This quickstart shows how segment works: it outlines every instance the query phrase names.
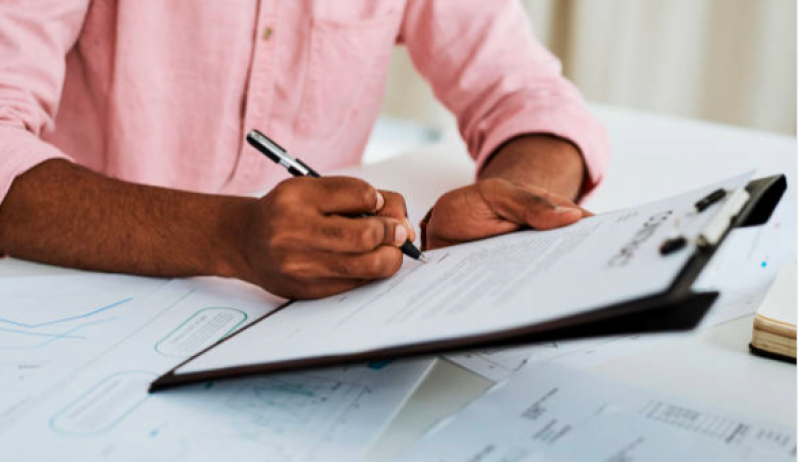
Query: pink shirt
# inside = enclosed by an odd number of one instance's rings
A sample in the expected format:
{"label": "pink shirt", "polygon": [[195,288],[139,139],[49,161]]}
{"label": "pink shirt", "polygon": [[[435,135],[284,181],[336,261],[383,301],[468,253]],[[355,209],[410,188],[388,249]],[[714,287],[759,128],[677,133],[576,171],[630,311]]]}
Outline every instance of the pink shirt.
{"label": "pink shirt", "polygon": [[560,75],[560,63],[534,39],[521,6],[516,0],[71,0],[5,0],[0,3],[0,201],[4,198],[15,177],[45,160],[65,157],[108,176],[136,182],[211,193],[245,193],[268,188],[287,175],[243,142],[250,128],[259,128],[322,172],[358,162],[380,108],[391,50],[398,41],[405,44],[419,72],[430,82],[437,97],[456,115],[463,138],[478,164],[507,139],[523,133],[550,133],[569,139],[582,149],[589,171],[589,189],[600,182],[608,159],[608,146],[603,129],[588,113],[577,90]]}

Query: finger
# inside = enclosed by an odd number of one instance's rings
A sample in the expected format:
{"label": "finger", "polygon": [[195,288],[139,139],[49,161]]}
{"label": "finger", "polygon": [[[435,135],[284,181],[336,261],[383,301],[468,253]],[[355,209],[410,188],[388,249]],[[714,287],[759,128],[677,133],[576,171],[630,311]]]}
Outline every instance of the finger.
{"label": "finger", "polygon": [[547,197],[551,202],[558,206],[576,209],[580,211],[582,218],[587,217],[594,216],[593,213],[570,200],[566,198],[553,193],[549,193]]}
{"label": "finger", "polygon": [[371,280],[387,278],[396,273],[401,267],[403,259],[401,251],[395,247],[383,246],[369,252],[361,254],[345,254],[329,252],[310,252],[297,255],[285,262],[286,268],[293,277],[304,280],[331,279],[354,280]]}
{"label": "finger", "polygon": [[382,194],[367,182],[359,179],[346,177],[309,178],[304,192],[306,200],[315,204],[323,214],[337,214],[354,215],[362,213],[375,213],[384,207],[385,200]]}
{"label": "finger", "polygon": [[415,241],[416,237],[416,233],[407,216],[407,209],[405,200],[401,194],[392,191],[380,190],[385,200],[385,205],[378,213],[378,215],[397,219],[405,225],[408,235],[408,239],[411,241]]}
{"label": "finger", "polygon": [[407,210],[405,201],[402,195],[392,191],[380,190],[385,200],[384,206],[378,213],[378,215],[383,216],[391,217],[398,220],[402,220],[407,217]]}
{"label": "finger", "polygon": [[576,208],[582,212],[582,216],[585,217],[594,216],[594,214],[588,210],[583,208],[579,205],[565,197],[558,194],[525,184],[519,183],[514,183],[518,186],[533,193],[540,194],[556,205],[565,207]]}
{"label": "finger", "polygon": [[487,181],[480,184],[480,193],[491,209],[501,217],[516,224],[525,225],[538,229],[550,229],[569,225],[581,219],[582,211],[576,208],[559,206],[543,195],[534,193],[507,181]]}
{"label": "finger", "polygon": [[401,246],[407,239],[409,235],[404,222],[391,218],[375,216],[376,217],[354,218],[332,215],[312,220],[306,237],[302,245],[318,250],[346,253],[365,253],[384,245],[393,246]]}

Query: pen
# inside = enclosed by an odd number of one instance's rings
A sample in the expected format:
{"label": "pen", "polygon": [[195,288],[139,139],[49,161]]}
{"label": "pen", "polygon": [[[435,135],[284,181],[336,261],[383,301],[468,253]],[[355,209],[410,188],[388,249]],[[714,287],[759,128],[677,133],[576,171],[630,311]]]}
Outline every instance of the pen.
{"label": "pen", "polygon": [[[248,143],[274,162],[284,167],[291,174],[296,177],[303,176],[320,178],[321,175],[299,159],[289,155],[286,150],[258,130],[251,130],[246,137]],[[425,262],[426,260],[424,256],[418,248],[408,239],[400,248],[403,253],[411,258]],[[362,214],[363,217],[370,216],[369,214]]]}

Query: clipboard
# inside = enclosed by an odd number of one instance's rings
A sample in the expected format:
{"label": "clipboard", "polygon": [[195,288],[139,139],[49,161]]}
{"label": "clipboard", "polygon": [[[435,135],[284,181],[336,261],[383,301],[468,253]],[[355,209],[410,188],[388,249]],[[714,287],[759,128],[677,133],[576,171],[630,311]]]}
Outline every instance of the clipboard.
{"label": "clipboard", "polygon": [[714,291],[695,292],[691,287],[731,231],[736,228],[759,226],[767,222],[787,189],[787,180],[783,174],[750,181],[745,188],[748,198],[728,216],[722,228],[712,241],[697,246],[666,291],[626,301],[594,308],[586,312],[545,322],[519,326],[483,334],[441,339],[418,343],[381,348],[344,355],[319,356],[182,373],[176,371],[221,344],[238,336],[294,304],[289,302],[239,331],[194,355],[151,383],[150,393],[187,384],[247,376],[381,360],[446,353],[469,349],[515,345],[551,340],[561,340],[601,336],[689,330],[696,327],[720,294]]}

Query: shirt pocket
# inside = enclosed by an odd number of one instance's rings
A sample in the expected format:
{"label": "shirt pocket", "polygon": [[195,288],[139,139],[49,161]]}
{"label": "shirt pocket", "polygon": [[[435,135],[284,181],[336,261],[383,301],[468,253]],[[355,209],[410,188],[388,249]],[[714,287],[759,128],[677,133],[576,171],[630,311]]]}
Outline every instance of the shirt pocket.
{"label": "shirt pocket", "polygon": [[382,88],[389,63],[391,51],[397,39],[401,18],[401,11],[395,10],[371,18],[352,20],[335,20],[316,17],[312,20],[306,77],[296,127],[297,133],[317,140],[332,138],[366,107],[379,106]]}

